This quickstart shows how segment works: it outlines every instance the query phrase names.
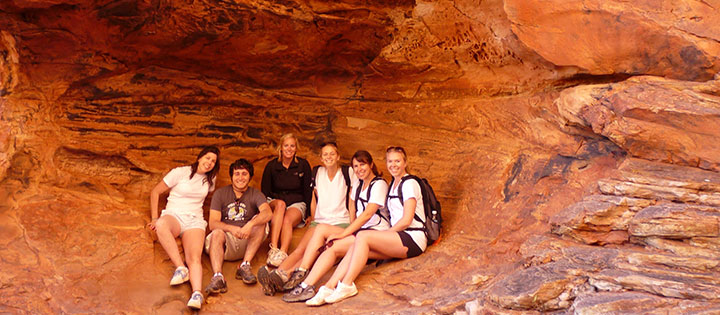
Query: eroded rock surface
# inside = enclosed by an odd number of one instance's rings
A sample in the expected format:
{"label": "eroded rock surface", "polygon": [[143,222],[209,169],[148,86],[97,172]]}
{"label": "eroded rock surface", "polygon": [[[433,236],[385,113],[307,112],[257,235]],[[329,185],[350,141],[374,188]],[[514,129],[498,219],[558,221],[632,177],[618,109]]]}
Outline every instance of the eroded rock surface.
{"label": "eroded rock surface", "polygon": [[[172,267],[162,249],[143,228],[149,217],[148,193],[170,168],[191,162],[201,146],[212,144],[222,147],[220,185],[229,184],[226,169],[232,160],[242,157],[252,160],[257,171],[252,184],[258,187],[265,163],[274,156],[278,137],[288,131],[300,136],[301,154],[317,165],[319,144],[328,139],[338,140],[344,163],[358,149],[370,150],[382,171],[386,145],[402,145],[408,148],[410,171],[430,180],[444,207],[445,231],[440,242],[419,257],[368,268],[357,281],[361,294],[344,302],[316,309],[263,296],[260,289],[231,280],[229,293],[207,299],[206,312],[300,313],[377,312],[419,313],[640,312],[680,309],[703,313],[717,312],[720,189],[719,84],[713,77],[720,68],[716,9],[704,2],[634,3],[623,1],[333,1],[209,1],[177,2],[137,1],[14,0],[0,2],[0,270],[0,313],[185,313],[189,287],[170,288],[167,283]],[[254,265],[255,271],[266,256],[262,250]],[[223,273],[231,275],[236,267],[228,262]]]}

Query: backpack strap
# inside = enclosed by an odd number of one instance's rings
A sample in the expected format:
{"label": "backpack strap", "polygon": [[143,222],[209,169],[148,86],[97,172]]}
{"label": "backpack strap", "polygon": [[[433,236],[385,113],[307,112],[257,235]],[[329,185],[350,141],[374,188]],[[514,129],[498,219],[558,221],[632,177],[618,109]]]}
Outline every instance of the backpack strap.
{"label": "backpack strap", "polygon": [[[422,181],[418,176],[408,174],[408,175],[402,177],[400,182],[398,186],[398,197],[402,206],[404,206],[404,200],[402,190],[402,185],[409,179],[413,179],[417,182],[421,189],[421,195],[423,195],[423,191]],[[409,227],[405,230],[419,230],[426,231],[425,227],[425,222],[417,214],[414,210],[414,218],[412,218],[422,224],[423,228],[411,228]],[[425,200],[423,196],[423,203]],[[390,197],[389,195],[388,193],[388,197]],[[394,177],[393,180],[394,182]],[[416,206],[417,208],[417,203]]]}
{"label": "backpack strap", "polygon": [[[365,205],[363,211],[366,208],[370,198],[372,188],[376,181],[385,180],[381,177],[377,176],[376,177],[372,179],[368,187],[366,195],[366,199],[364,201]],[[358,200],[362,202],[363,202],[363,200],[358,198],[360,198],[360,193],[362,189],[363,185],[363,181],[361,180],[360,179],[358,186],[358,190],[357,188],[355,198],[356,204]],[[383,215],[381,211],[382,207],[379,207],[376,211],[381,220],[385,220],[386,222],[390,222],[389,218],[387,218]]]}
{"label": "backpack strap", "polygon": [[[317,173],[321,165],[317,165],[312,168],[311,179],[311,184],[310,182],[311,188],[314,191],[315,191],[315,187],[317,186],[316,181],[316,179]],[[316,198],[316,203],[318,197],[317,192],[314,192],[314,193]]]}
{"label": "backpack strap", "polygon": [[349,209],[349,198],[348,198],[351,188],[351,181],[349,173],[349,166],[345,165],[341,165],[341,169],[344,179],[345,179],[346,187],[345,201],[346,209]]}

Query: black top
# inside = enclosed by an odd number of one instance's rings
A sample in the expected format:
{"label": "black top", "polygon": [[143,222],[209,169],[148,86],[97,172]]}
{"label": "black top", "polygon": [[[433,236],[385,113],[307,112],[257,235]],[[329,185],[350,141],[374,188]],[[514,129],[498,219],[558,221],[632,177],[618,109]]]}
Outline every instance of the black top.
{"label": "black top", "polygon": [[311,180],[312,172],[309,163],[304,158],[296,157],[291,163],[289,167],[285,168],[277,158],[268,162],[264,170],[261,185],[261,190],[264,195],[268,197],[285,201],[287,206],[297,202],[305,202],[307,207],[310,208],[312,190],[311,185]]}

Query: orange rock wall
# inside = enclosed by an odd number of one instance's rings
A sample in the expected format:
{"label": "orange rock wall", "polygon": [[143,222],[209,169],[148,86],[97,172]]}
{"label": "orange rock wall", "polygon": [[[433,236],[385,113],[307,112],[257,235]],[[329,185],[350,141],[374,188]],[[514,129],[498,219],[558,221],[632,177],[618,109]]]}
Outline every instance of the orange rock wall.
{"label": "orange rock wall", "polygon": [[[191,162],[201,147],[210,144],[221,146],[220,184],[228,184],[227,167],[234,158],[246,157],[256,165],[255,187],[280,135],[292,131],[300,137],[300,154],[317,165],[319,144],[327,139],[337,139],[344,162],[357,149],[369,149],[383,171],[384,147],[401,144],[408,149],[411,172],[429,178],[444,205],[445,229],[442,241],[420,257],[371,269],[359,278],[360,296],[320,310],[325,312],[384,311],[433,312],[569,309],[575,296],[584,278],[564,279],[562,289],[534,292],[541,300],[513,289],[513,278],[523,279],[525,267],[551,261],[538,258],[550,248],[573,248],[573,243],[539,242],[536,237],[550,234],[552,217],[590,193],[598,193],[598,179],[612,177],[626,156],[717,171],[717,151],[712,130],[716,129],[717,83],[685,82],[709,80],[718,70],[718,30],[712,22],[718,11],[695,3],[632,4],[624,2],[490,1],[267,2],[53,1],[13,0],[0,4],[0,223],[1,311],[41,313],[181,311],[189,290],[166,287],[171,267],[162,249],[146,233],[149,191],[170,168]],[[261,295],[260,290],[231,283],[230,294],[208,300],[208,311],[303,312],[311,310]],[[577,224],[555,229],[592,244],[625,244],[629,240],[627,222],[618,229],[586,232]],[[543,288],[560,288],[555,274],[531,280]],[[635,285],[636,290],[658,295],[652,288]],[[659,77],[623,80],[642,73]]]}

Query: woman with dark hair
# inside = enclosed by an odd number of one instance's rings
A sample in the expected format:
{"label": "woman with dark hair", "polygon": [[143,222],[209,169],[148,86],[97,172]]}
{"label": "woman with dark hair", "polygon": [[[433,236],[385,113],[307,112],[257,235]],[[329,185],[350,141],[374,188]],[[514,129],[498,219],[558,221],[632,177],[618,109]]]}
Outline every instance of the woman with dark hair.
{"label": "woman with dark hair", "polygon": [[289,133],[282,136],[277,149],[279,157],[268,162],[264,170],[261,185],[262,192],[267,198],[273,213],[271,225],[270,250],[268,254],[267,264],[276,267],[280,265],[286,257],[292,238],[293,228],[302,224],[307,216],[307,210],[311,200],[311,169],[307,160],[296,156],[299,146],[297,138],[293,134]]}
{"label": "woman with dark hair", "polygon": [[386,154],[387,169],[393,177],[387,197],[387,208],[389,212],[391,228],[382,231],[374,230],[359,231],[352,245],[330,280],[339,280],[334,290],[321,288],[316,296],[306,302],[307,305],[321,305],[325,303],[334,303],[358,294],[354,281],[362,270],[369,259],[411,258],[419,255],[424,252],[427,246],[427,239],[424,228],[425,215],[420,184],[413,178],[402,181],[403,177],[407,176],[407,156],[405,150],[401,147],[388,147]]}
{"label": "woman with dark hair", "polygon": [[[216,176],[219,169],[219,148],[212,146],[204,148],[197,157],[196,161],[190,165],[177,167],[171,170],[152,190],[150,199],[152,220],[147,226],[156,232],[158,240],[170,258],[176,268],[169,285],[178,285],[190,280],[193,292],[187,304],[189,308],[200,309],[203,299],[201,292],[202,276],[201,258],[207,223],[204,219],[202,206],[208,193],[214,190]],[[158,216],[159,196],[170,190],[166,207]],[[186,268],[175,241],[176,237],[181,237],[187,264]]]}
{"label": "woman with dark hair", "polygon": [[304,254],[302,262],[298,272],[302,272],[308,268],[313,267],[305,278],[290,292],[283,296],[283,300],[287,302],[299,302],[308,300],[317,294],[329,294],[341,278],[335,274],[317,292],[314,286],[324,274],[330,270],[338,259],[344,256],[355,240],[355,235],[359,232],[366,230],[384,230],[389,228],[388,215],[383,211],[388,190],[388,186],[373,162],[372,157],[366,150],[356,151],[352,159],[353,168],[359,179],[358,183],[352,189],[350,195],[350,212],[354,214],[350,225],[344,229],[340,229],[331,227],[323,228],[318,227],[312,237]]}

